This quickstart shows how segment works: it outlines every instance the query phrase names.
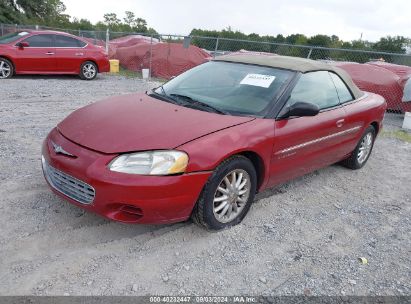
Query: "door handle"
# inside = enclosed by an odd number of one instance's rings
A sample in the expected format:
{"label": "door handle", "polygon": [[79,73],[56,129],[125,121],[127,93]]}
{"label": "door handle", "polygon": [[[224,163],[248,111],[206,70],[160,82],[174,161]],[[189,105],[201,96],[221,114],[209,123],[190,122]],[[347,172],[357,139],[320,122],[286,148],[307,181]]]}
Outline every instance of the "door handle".
{"label": "door handle", "polygon": [[343,119],[341,119],[337,121],[336,124],[338,128],[342,127],[344,124],[345,120]]}
{"label": "door handle", "polygon": [[46,55],[54,55],[56,53],[52,52],[47,52]]}

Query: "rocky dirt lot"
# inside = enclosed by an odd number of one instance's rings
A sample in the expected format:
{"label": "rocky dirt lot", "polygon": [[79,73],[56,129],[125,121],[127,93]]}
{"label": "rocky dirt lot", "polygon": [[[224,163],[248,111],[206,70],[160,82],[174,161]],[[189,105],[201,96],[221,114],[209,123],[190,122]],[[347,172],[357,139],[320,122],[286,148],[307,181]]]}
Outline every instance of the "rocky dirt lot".
{"label": "rocky dirt lot", "polygon": [[[101,75],[96,81],[86,82],[73,77],[22,77],[0,82],[0,295],[146,295],[150,294],[175,295],[283,295],[294,294],[329,295],[411,295],[411,143],[394,137],[400,118],[392,117],[385,123],[388,133],[378,138],[373,154],[365,168],[358,171],[351,171],[337,165],[321,170],[260,194],[243,223],[231,229],[216,233],[207,232],[189,222],[166,226],[150,226],[126,225],[108,221],[71,205],[52,194],[42,176],[40,161],[40,146],[48,131],[73,110],[108,96],[129,93],[147,89],[157,84],[117,76]],[[363,265],[358,262],[358,257],[366,257],[370,263]]]}

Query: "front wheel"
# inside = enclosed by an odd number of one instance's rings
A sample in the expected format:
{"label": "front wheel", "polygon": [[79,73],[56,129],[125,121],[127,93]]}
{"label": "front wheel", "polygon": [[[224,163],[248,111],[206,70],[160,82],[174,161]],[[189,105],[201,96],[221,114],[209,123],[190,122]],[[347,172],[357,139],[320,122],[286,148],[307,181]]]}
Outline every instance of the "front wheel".
{"label": "front wheel", "polygon": [[81,65],[80,72],[80,78],[84,80],[92,80],[96,78],[98,72],[97,65],[89,60]]}
{"label": "front wheel", "polygon": [[343,161],[342,164],[347,167],[354,170],[362,168],[366,163],[371,154],[375,140],[376,132],[373,126],[369,126],[365,131],[355,149],[350,156],[350,157]]}
{"label": "front wheel", "polygon": [[240,223],[247,213],[254,199],[257,181],[256,171],[251,161],[247,158],[243,156],[235,156],[221,163],[216,169],[205,186],[193,211],[192,217],[193,221],[209,230],[220,230]]}
{"label": "front wheel", "polygon": [[14,71],[12,63],[8,60],[4,58],[0,58],[0,79],[7,79],[12,77],[14,73]]}

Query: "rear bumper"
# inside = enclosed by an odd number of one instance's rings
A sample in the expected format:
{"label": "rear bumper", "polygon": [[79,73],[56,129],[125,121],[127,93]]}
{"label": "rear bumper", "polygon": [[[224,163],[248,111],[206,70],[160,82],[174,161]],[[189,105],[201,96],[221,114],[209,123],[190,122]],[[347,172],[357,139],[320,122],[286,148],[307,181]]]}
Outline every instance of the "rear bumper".
{"label": "rear bumper", "polygon": [[98,68],[100,73],[110,72],[110,63],[108,59],[105,59],[101,60],[98,64]]}
{"label": "rear bumper", "polygon": [[[154,224],[179,222],[188,219],[204,185],[212,172],[193,173],[174,176],[142,176],[111,172],[106,165],[117,155],[108,155],[89,150],[79,146],[64,138],[55,128],[43,142],[42,154],[46,163],[50,166],[93,187],[95,191],[94,200],[89,204],[83,204],[69,197],[47,181],[54,192],[66,200],[75,205],[113,220],[130,223]],[[55,153],[50,140],[61,146],[67,151],[78,158],[74,158]]]}

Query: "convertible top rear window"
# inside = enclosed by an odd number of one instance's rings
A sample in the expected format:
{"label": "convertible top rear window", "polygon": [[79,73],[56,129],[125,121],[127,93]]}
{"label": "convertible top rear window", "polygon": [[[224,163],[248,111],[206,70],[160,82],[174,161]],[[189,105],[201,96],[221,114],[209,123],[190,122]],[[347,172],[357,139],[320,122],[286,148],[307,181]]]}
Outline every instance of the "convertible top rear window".
{"label": "convertible top rear window", "polygon": [[156,90],[156,93],[171,96],[183,96],[187,99],[194,100],[232,114],[262,117],[267,113],[278,96],[289,82],[295,72],[288,70],[279,69],[268,67],[247,64],[212,61],[196,67],[186,72],[166,83],[163,87]]}

